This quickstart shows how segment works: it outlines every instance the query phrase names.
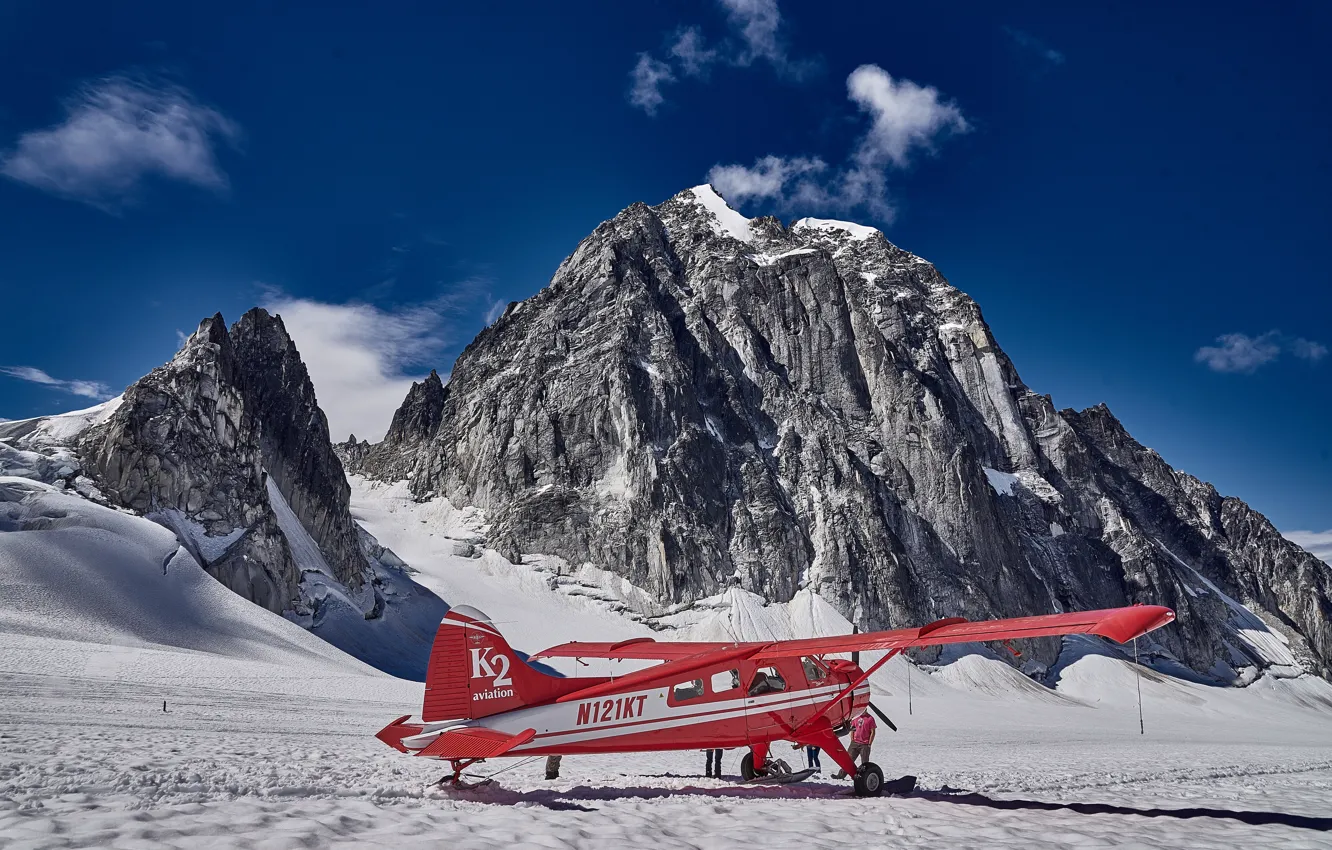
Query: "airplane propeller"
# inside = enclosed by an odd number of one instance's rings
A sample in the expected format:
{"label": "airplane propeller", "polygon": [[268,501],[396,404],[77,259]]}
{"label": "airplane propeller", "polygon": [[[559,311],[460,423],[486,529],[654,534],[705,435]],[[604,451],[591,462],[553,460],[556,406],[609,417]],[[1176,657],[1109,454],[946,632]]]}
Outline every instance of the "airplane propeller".
{"label": "airplane propeller", "polygon": [[895,724],[891,721],[887,715],[871,702],[867,704],[889,728],[894,732],[899,731]]}

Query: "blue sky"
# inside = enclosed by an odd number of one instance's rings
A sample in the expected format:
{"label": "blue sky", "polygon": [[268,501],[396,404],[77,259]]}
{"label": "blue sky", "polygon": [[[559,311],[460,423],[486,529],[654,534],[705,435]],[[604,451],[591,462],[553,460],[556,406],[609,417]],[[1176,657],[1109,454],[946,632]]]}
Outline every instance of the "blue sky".
{"label": "blue sky", "polygon": [[377,436],[412,377],[447,367],[497,306],[535,293],[583,235],[633,201],[657,202],[710,176],[745,214],[820,215],[874,223],[974,297],[1028,384],[1068,408],[1107,402],[1137,437],[1173,463],[1262,509],[1282,530],[1332,530],[1332,377],[1328,245],[1332,172],[1332,8],[1324,4],[802,4],[764,0],[556,4],[260,4],[3,4],[0,19],[0,274],[5,319],[0,344],[0,417],[17,418],[89,405],[166,360],[202,317],[219,310],[230,320],[255,303],[278,307],[293,328],[336,430]]}

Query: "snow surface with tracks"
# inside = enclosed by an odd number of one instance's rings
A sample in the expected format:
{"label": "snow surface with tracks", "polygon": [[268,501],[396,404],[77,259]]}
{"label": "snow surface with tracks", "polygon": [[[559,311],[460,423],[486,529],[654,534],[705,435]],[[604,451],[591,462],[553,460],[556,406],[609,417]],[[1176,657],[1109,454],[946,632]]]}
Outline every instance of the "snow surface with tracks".
{"label": "snow surface with tracks", "polygon": [[[847,784],[818,779],[784,788],[737,784],[740,750],[726,753],[725,780],[703,779],[701,752],[565,758],[561,780],[544,781],[541,761],[497,760],[473,771],[497,774],[493,785],[467,792],[431,790],[442,766],[396,753],[372,737],[385,722],[420,709],[421,685],[392,678],[350,658],[291,622],[238,599],[207,576],[161,526],[24,478],[0,478],[0,844],[10,847],[575,847],[906,847],[1332,847],[1332,686],[1313,678],[1262,679],[1244,690],[1211,688],[1147,671],[1140,679],[1146,735],[1139,735],[1135,667],[1089,642],[1072,646],[1055,691],[1038,685],[996,659],[970,654],[929,674],[893,659],[873,681],[874,700],[902,730],[881,729],[873,756],[889,776],[915,773],[923,790],[906,798],[856,799]],[[569,639],[602,640],[668,631],[681,638],[776,638],[850,630],[844,619],[812,593],[775,606],[736,590],[689,610],[665,610],[612,574],[538,557],[516,566],[477,546],[485,519],[441,502],[415,504],[403,488],[352,481],[357,521],[417,571],[414,578],[452,604],[470,604],[487,611],[518,650],[533,651]]]}

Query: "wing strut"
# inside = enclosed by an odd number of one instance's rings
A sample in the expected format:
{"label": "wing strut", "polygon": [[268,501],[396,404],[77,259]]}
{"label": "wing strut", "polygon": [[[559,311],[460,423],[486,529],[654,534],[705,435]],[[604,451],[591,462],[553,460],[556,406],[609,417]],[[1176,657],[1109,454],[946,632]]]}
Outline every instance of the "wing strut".
{"label": "wing strut", "polygon": [[870,675],[876,671],[891,658],[901,652],[901,648],[894,648],[863,672],[860,677],[856,679],[829,701],[799,728],[803,728],[808,726],[824,716],[833,706],[852,693],[854,689],[868,679]]}

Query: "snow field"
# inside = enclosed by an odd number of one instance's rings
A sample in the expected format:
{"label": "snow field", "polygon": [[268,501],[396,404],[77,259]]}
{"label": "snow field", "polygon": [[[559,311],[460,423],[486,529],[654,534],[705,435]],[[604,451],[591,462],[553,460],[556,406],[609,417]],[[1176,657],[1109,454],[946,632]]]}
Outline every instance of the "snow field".
{"label": "snow field", "polygon": [[[1329,833],[1309,826],[1332,826],[1332,747],[1326,727],[1259,726],[1229,721],[1214,725],[1149,715],[1148,736],[1137,735],[1136,714],[1035,704],[926,697],[907,716],[903,698],[876,698],[904,731],[881,731],[874,758],[892,775],[916,773],[926,791],[910,798],[855,799],[845,783],[815,780],[784,788],[736,785],[740,750],[726,753],[724,781],[701,778],[701,752],[565,758],[560,780],[542,779],[543,761],[501,760],[474,768],[476,775],[503,770],[492,786],[467,792],[439,792],[425,787],[444,772],[439,764],[400,755],[370,737],[386,720],[415,708],[410,702],[341,699],[326,693],[257,699],[251,694],[182,686],[147,693],[143,686],[60,676],[0,675],[0,843],[13,848],[104,847],[328,847],[333,846],[618,848],[630,846],[727,848],[757,840],[768,848],[897,847],[1330,847]],[[1203,817],[1144,816],[1137,811],[1186,808],[1216,810]],[[1111,809],[1089,814],[1067,807],[1091,803]],[[802,755],[779,744],[777,752],[795,764]],[[1250,824],[1232,816],[1236,811],[1273,822]],[[980,798],[941,791],[946,787],[980,793]],[[166,694],[171,711],[162,715],[158,695]]]}
{"label": "snow field", "polygon": [[[398,754],[372,737],[387,721],[420,709],[421,686],[379,673],[290,622],[241,600],[208,577],[160,526],[27,479],[0,478],[0,667],[0,846],[7,848],[140,847],[304,848],[342,846],[438,847],[655,848],[841,848],[1332,847],[1332,687],[1318,679],[1263,679],[1246,689],[1215,689],[1151,673],[1141,678],[1146,735],[1138,734],[1137,671],[1124,658],[1098,651],[1071,653],[1055,691],[1039,687],[996,659],[969,654],[933,676],[894,657],[872,680],[873,700],[902,730],[881,728],[873,757],[889,776],[916,774],[924,791],[910,798],[855,799],[846,783],[820,779],[785,787],[745,786],[701,777],[701,752],[565,758],[561,780],[542,779],[543,761],[496,760],[471,772],[497,775],[493,785],[467,792],[429,789],[445,771],[439,763]],[[814,593],[774,606],[736,589],[688,610],[658,610],[631,585],[603,571],[538,557],[516,566],[476,546],[485,518],[438,501],[416,505],[401,488],[353,481],[353,511],[366,528],[417,570],[413,577],[452,604],[472,604],[489,613],[516,648],[530,652],[568,639],[602,640],[646,634],[704,639],[754,639],[849,632],[849,624]],[[735,777],[743,751],[727,751],[724,772]],[[779,742],[775,754],[797,765],[803,755]]]}

